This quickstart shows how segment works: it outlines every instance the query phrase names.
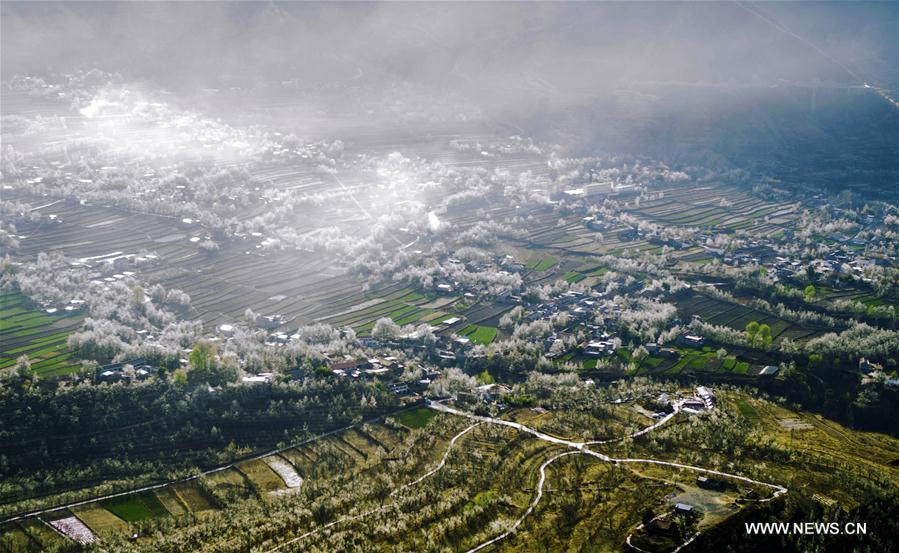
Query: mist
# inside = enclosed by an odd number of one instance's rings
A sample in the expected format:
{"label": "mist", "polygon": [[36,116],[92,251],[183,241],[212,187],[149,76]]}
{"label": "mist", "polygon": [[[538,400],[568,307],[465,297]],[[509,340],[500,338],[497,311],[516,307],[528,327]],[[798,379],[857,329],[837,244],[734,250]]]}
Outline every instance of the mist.
{"label": "mist", "polygon": [[[259,79],[300,80],[308,85],[359,81],[385,84],[398,81],[486,95],[487,104],[496,104],[507,94],[595,95],[632,82],[752,85],[821,81],[852,85],[865,73],[858,60],[895,67],[897,45],[891,40],[898,12],[894,3],[805,3],[801,5],[724,3],[581,3],[577,4],[445,3],[278,3],[264,2],[192,3],[31,3],[9,2],[3,6],[3,79],[22,73],[96,67],[178,88],[231,85]],[[851,18],[853,32],[839,23]]]}

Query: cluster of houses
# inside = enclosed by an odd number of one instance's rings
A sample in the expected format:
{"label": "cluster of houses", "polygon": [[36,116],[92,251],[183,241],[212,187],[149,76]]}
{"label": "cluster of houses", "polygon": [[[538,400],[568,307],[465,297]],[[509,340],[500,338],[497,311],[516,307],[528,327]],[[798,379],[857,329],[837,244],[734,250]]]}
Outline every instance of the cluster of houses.
{"label": "cluster of houses", "polygon": [[895,377],[890,377],[881,364],[872,362],[863,357],[859,361],[859,371],[861,374],[861,385],[870,385],[881,384],[886,387],[899,389],[899,378]]}
{"label": "cluster of houses", "polygon": [[[702,511],[692,504],[676,501],[669,511],[652,519],[646,526],[646,531],[652,534],[667,535],[675,531],[677,522],[689,525],[702,517]],[[701,475],[696,478],[696,485],[702,489],[722,493],[738,490],[738,486],[727,480],[710,476]],[[754,498],[758,495],[751,489],[745,491],[745,498]]]}
{"label": "cluster of houses", "polygon": [[[591,178],[590,182],[584,183],[581,187],[564,190],[561,194],[571,199],[584,199],[592,201],[599,201],[609,198],[621,198],[635,195],[639,193],[640,189],[633,183],[625,183],[606,180],[599,182],[595,181]],[[563,196],[559,196],[553,199],[557,200]]]}
{"label": "cluster of houses", "polygon": [[[411,361],[405,363],[392,356],[382,356],[384,357],[361,358],[350,357],[330,362],[328,368],[336,377],[343,378],[357,379],[361,378],[376,379],[386,382],[389,391],[401,397],[410,396],[423,392],[441,372],[439,368],[427,366],[410,366]],[[407,382],[398,380],[406,368],[421,368],[421,378],[415,382]]]}
{"label": "cluster of houses", "polygon": [[156,372],[156,368],[151,365],[143,358],[137,358],[122,362],[101,365],[96,368],[95,377],[95,382],[100,382],[111,383],[123,381],[136,381],[145,380]]}
{"label": "cluster of houses", "polygon": [[652,414],[652,418],[660,418],[678,408],[682,411],[690,414],[694,414],[713,409],[716,404],[716,399],[714,393],[704,386],[698,386],[695,391],[695,395],[690,397],[683,397],[679,392],[673,396],[667,393],[663,393],[653,402],[656,408],[660,408],[662,410]]}
{"label": "cluster of houses", "polygon": [[86,302],[82,299],[72,299],[62,304],[47,303],[42,305],[42,307],[47,314],[66,314],[78,312],[84,309]]}
{"label": "cluster of houses", "polygon": [[[142,264],[156,263],[158,256],[154,254],[147,254],[140,256],[133,254],[124,254],[118,251],[103,255],[67,260],[67,265],[74,268],[83,268],[92,269],[90,276],[90,284],[97,286],[103,286],[132,277],[137,273],[133,269]],[[56,302],[49,301],[41,303],[41,308],[47,313],[52,315],[73,314],[82,311],[86,306],[86,300],[78,298],[73,298]]]}

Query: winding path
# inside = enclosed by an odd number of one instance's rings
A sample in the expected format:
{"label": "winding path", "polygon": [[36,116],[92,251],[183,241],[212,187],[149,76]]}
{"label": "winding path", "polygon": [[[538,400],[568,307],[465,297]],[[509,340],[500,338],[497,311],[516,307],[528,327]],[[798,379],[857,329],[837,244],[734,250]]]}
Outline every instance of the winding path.
{"label": "winding path", "polygon": [[445,465],[452,448],[461,437],[480,424],[481,423],[475,423],[466,428],[451,439],[441,460],[437,466],[417,479],[394,490],[390,495],[392,496],[405,489],[419,483],[442,469]]}
{"label": "winding path", "polygon": [[514,533],[527,516],[534,510],[541,499],[543,494],[543,488],[546,477],[545,469],[553,462],[562,457],[582,453],[579,451],[569,451],[558,454],[544,462],[539,468],[540,476],[537,487],[537,492],[534,498],[525,512],[506,532],[487,541],[482,543],[474,548],[470,549],[467,553],[473,553],[501,540]]}
{"label": "winding path", "polygon": [[[535,436],[540,439],[551,443],[563,445],[576,449],[578,451],[566,452],[556,456],[543,463],[540,468],[540,478],[535,498],[525,512],[512,526],[508,531],[471,549],[466,553],[474,553],[511,535],[534,509],[542,497],[546,466],[562,456],[580,453],[586,454],[614,464],[625,463],[642,463],[666,466],[726,477],[776,490],[773,495],[758,502],[768,502],[788,492],[787,488],[776,484],[756,480],[743,476],[680,463],[640,458],[613,458],[589,449],[586,445],[614,442],[625,438],[599,441],[583,442],[570,441],[543,433],[519,423],[495,418],[475,415],[435,402],[428,402],[427,406],[435,410],[484,422],[511,427]],[[680,410],[680,404],[675,404],[675,411],[650,426],[627,436],[632,437],[640,436],[658,428],[672,419]],[[696,533],[677,547],[674,551],[679,551],[693,541],[700,533]],[[630,544],[630,534],[626,541],[627,545],[639,550]]]}
{"label": "winding path", "polygon": [[[395,506],[395,504],[390,504],[381,506],[359,514],[346,517],[333,521],[302,534],[267,551],[267,553],[272,553],[336,525],[343,523],[362,519],[376,513],[386,510]],[[467,427],[457,434],[451,439],[441,460],[435,467],[417,479],[398,488],[391,492],[390,497],[395,496],[398,492],[418,484],[439,471],[444,468],[449,455],[453,447],[458,440],[467,433],[480,424],[479,422]]]}

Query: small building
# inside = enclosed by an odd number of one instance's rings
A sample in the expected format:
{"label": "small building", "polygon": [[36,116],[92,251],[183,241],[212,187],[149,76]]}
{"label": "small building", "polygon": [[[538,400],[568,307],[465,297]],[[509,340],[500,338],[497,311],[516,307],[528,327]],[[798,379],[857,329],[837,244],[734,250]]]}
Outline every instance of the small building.
{"label": "small building", "polygon": [[684,401],[681,404],[681,408],[685,411],[689,413],[698,413],[703,411],[707,409],[705,402],[701,400],[696,398],[692,398]]}
{"label": "small building", "polygon": [[696,390],[698,397],[702,400],[705,405],[707,409],[712,409],[715,404],[715,397],[713,393],[704,386],[698,386]]}
{"label": "small building", "polygon": [[261,329],[268,330],[273,330],[281,326],[284,322],[283,316],[279,315],[271,315],[267,316],[263,315],[256,315],[254,322],[255,326]]}
{"label": "small building", "polygon": [[701,336],[689,334],[684,334],[679,337],[678,340],[684,346],[697,348],[704,346],[704,338]]}
{"label": "small building", "polygon": [[769,376],[773,377],[779,372],[780,368],[777,366],[771,365],[763,367],[759,373],[759,376]]}
{"label": "small building", "polygon": [[870,373],[868,372],[878,371],[883,369],[882,365],[868,361],[866,358],[862,357],[859,361],[859,370],[864,373]]}
{"label": "small building", "polygon": [[614,344],[610,341],[590,341],[584,348],[584,354],[591,356],[604,356],[613,354],[615,350]]}
{"label": "small building", "polygon": [[584,196],[590,198],[607,196],[614,191],[614,187],[612,181],[608,181],[604,182],[594,182],[584,185],[582,189]]}
{"label": "small building", "polygon": [[259,373],[255,375],[245,376],[241,379],[243,383],[250,384],[261,384],[270,383],[274,377],[273,373],[267,372]]}
{"label": "small building", "polygon": [[483,385],[477,387],[477,391],[484,401],[488,402],[495,401],[503,395],[509,394],[513,391],[509,387],[501,384],[492,383]]}
{"label": "small building", "polygon": [[122,372],[115,370],[106,370],[99,373],[98,380],[102,382],[119,382],[122,378]]}
{"label": "small building", "polygon": [[695,508],[691,505],[683,503],[676,503],[674,507],[674,513],[681,516],[688,517],[693,517],[697,514]]}

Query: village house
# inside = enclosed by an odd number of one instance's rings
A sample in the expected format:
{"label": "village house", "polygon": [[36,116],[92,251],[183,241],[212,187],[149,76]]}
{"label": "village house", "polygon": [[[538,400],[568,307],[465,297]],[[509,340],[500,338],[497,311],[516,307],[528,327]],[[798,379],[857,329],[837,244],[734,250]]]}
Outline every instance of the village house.
{"label": "village house", "polygon": [[696,388],[697,395],[702,401],[705,405],[707,409],[712,409],[715,405],[716,400],[714,394],[704,386],[700,386]]}
{"label": "village house", "polygon": [[703,337],[701,336],[689,334],[684,334],[678,337],[678,343],[684,346],[696,348],[702,347],[705,341]]}
{"label": "village house", "polygon": [[241,379],[243,383],[250,384],[263,384],[272,382],[274,378],[273,373],[268,372],[264,372],[253,375],[245,376]]}
{"label": "village house", "polygon": [[759,376],[770,377],[774,377],[779,372],[780,368],[777,366],[772,365],[767,365],[760,370]]}
{"label": "village house", "polygon": [[681,408],[684,412],[691,413],[698,413],[703,411],[707,409],[706,403],[700,399],[696,398],[685,399],[681,404]]}
{"label": "village house", "polygon": [[676,503],[673,510],[674,514],[687,518],[691,518],[697,515],[695,508],[691,505],[683,503]]}

